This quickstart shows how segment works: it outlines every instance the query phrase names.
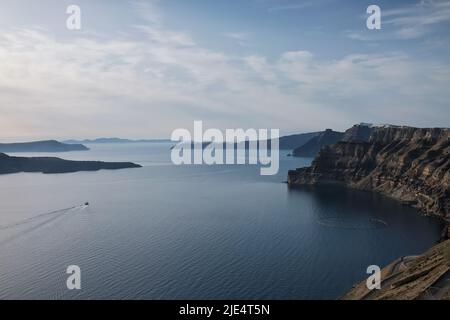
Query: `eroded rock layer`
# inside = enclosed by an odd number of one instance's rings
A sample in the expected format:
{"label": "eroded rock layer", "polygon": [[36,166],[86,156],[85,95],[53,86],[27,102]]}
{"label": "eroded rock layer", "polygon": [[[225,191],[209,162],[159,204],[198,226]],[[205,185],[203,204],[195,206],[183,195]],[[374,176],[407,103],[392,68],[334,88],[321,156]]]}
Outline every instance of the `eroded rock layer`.
{"label": "eroded rock layer", "polygon": [[374,128],[367,142],[343,141],[323,148],[313,162],[311,167],[293,170],[288,172],[288,184],[293,187],[308,184],[333,183],[340,183],[353,188],[376,191],[416,207],[426,213],[440,216],[444,218],[450,219],[450,189],[450,129],[436,128],[424,129],[409,127],[397,127],[386,126]]}

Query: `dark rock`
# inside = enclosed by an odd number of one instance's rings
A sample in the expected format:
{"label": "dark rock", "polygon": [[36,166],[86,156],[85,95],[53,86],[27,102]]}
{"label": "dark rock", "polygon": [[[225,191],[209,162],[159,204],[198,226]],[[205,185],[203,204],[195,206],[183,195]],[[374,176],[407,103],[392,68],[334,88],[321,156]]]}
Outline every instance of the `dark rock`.
{"label": "dark rock", "polygon": [[1,153],[0,154],[0,174],[23,172],[61,173],[65,173],[81,171],[96,171],[102,169],[111,169],[134,168],[142,167],[140,165],[129,162],[112,162],[90,161],[77,161],[65,160],[54,157],[33,157],[29,158],[25,157],[14,157]]}
{"label": "dark rock", "polygon": [[322,148],[331,144],[333,144],[339,141],[344,137],[344,133],[340,132],[336,132],[330,129],[326,129],[325,131],[312,138],[307,142],[303,145],[293,150],[293,156],[298,157],[315,157]]}
{"label": "dark rock", "polygon": [[345,133],[342,139],[340,140],[344,141],[349,142],[351,141],[356,142],[367,142],[369,139],[374,129],[373,125],[369,124],[361,123],[362,124],[355,125],[351,128],[345,131]]}
{"label": "dark rock", "polygon": [[320,134],[320,132],[315,132],[311,133],[308,133],[291,135],[287,136],[280,137],[279,142],[279,149],[282,150],[292,150],[299,147],[303,145],[313,138]]}
{"label": "dark rock", "polygon": [[444,241],[450,239],[450,226],[445,226],[441,234],[441,241]]}

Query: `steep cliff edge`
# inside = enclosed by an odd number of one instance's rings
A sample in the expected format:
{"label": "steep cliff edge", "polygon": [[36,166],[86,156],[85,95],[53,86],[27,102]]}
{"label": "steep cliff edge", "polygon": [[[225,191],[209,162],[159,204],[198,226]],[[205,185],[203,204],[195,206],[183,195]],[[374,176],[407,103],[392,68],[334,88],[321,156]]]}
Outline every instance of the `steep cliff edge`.
{"label": "steep cliff edge", "polygon": [[385,126],[373,128],[368,141],[343,141],[324,147],[319,153],[313,162],[311,167],[292,170],[288,172],[288,184],[292,187],[308,184],[333,183],[339,183],[353,188],[376,191],[413,206],[428,214],[433,214],[450,220],[450,129],[432,128],[424,129],[409,127],[397,127]]}

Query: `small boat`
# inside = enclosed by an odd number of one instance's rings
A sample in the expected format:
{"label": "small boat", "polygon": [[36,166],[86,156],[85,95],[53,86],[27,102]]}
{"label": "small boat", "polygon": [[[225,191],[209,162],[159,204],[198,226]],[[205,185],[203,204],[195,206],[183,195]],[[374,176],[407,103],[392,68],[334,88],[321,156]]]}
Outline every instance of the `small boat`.
{"label": "small boat", "polygon": [[89,206],[89,202],[85,202],[84,206],[85,204],[85,206]]}

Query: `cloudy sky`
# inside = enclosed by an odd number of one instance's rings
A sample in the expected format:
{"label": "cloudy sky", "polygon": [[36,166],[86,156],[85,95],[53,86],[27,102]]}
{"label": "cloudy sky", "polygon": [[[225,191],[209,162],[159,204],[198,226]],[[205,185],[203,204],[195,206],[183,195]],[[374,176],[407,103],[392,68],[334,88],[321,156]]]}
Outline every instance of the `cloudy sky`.
{"label": "cloudy sky", "polygon": [[[167,138],[175,128],[192,128],[194,120],[203,120],[206,127],[224,128],[280,128],[282,133],[305,132],[329,127],[341,130],[360,122],[403,124],[424,127],[450,125],[450,0],[445,1],[279,0],[157,0],[152,1],[96,0],[1,0],[0,8],[0,139],[87,138],[102,136],[116,136],[132,138]],[[366,29],[367,7],[371,4],[380,5],[382,12],[382,30]],[[81,8],[81,30],[74,31],[66,29],[67,5],[76,4]]]}

